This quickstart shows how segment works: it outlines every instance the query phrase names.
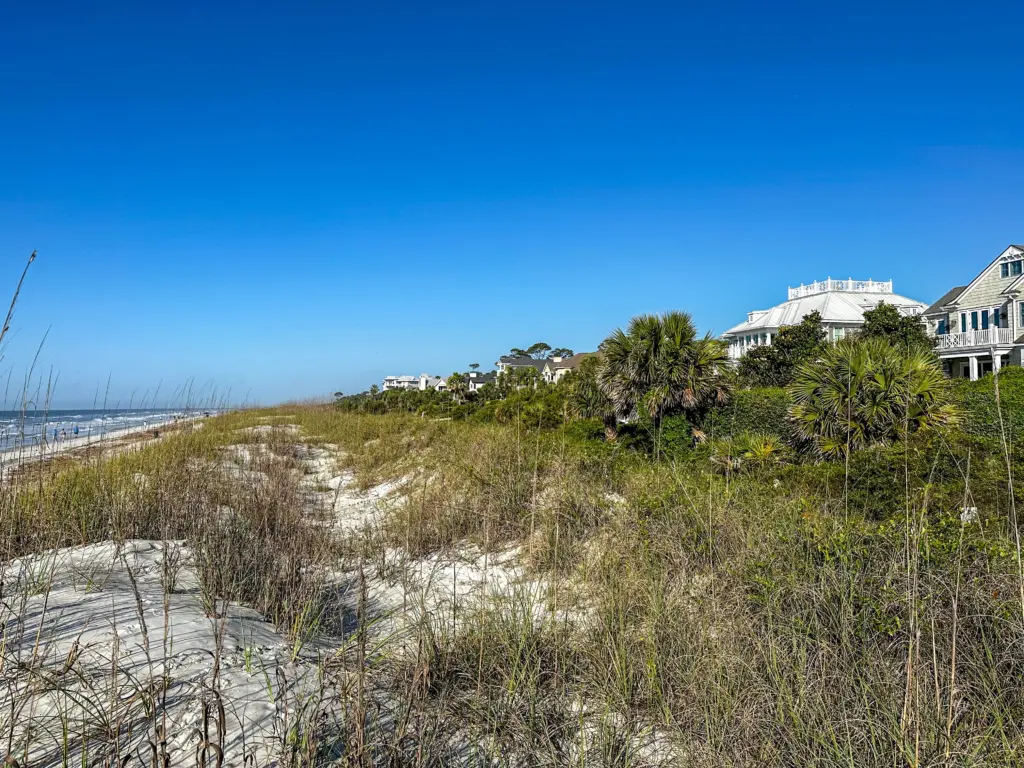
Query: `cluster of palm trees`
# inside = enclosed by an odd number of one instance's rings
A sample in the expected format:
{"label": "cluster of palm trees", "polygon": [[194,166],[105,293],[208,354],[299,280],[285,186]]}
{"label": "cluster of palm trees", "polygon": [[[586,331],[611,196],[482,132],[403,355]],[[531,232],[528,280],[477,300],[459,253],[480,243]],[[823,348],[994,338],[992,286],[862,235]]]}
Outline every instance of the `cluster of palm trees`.
{"label": "cluster of palm trees", "polygon": [[[889,443],[915,431],[955,422],[957,413],[947,401],[948,383],[933,355],[883,338],[850,338],[828,347],[798,370],[788,390],[792,401],[790,417],[801,445],[828,459],[865,447]],[[633,318],[625,330],[617,329],[600,345],[599,354],[584,361],[572,381],[570,402],[577,417],[603,419],[607,437],[614,440],[618,425],[648,418],[653,428],[656,453],[663,419],[670,414],[683,413],[694,428],[694,440],[703,439],[699,427],[710,410],[727,405],[737,379],[727,364],[726,345],[707,334],[699,335],[688,313],[675,311],[659,315],[643,315]],[[761,446],[755,438],[746,442]]]}

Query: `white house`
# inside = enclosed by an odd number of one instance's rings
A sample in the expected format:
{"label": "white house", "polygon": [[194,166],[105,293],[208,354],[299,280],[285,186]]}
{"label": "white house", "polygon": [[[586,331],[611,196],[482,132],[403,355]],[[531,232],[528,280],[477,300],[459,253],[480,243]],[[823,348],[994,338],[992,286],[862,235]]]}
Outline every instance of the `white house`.
{"label": "white house", "polygon": [[383,380],[383,390],[388,391],[388,390],[401,389],[411,390],[420,388],[420,378],[415,376],[403,375],[401,376],[386,376]]}
{"label": "white house", "polygon": [[494,371],[483,373],[477,371],[473,371],[467,374],[468,378],[468,385],[469,391],[474,392],[478,391],[485,385],[489,383],[495,383],[497,379],[497,373]]}
{"label": "white house", "polygon": [[555,356],[545,359],[545,364],[542,369],[542,376],[545,381],[549,383],[556,383],[562,379],[568,373],[577,369],[582,360],[594,353],[579,353],[566,357]]}
{"label": "white house", "polygon": [[445,382],[443,378],[423,373],[418,377],[418,389],[422,391],[429,389],[438,389],[441,384]]}
{"label": "white house", "polygon": [[383,389],[384,391],[397,389],[412,390],[419,390],[436,389],[439,382],[443,382],[444,379],[424,373],[422,373],[418,376],[403,375],[399,376],[388,376],[383,379]]}
{"label": "white house", "polygon": [[788,289],[788,300],[769,309],[749,312],[746,321],[735,326],[724,333],[721,338],[727,342],[729,359],[738,360],[754,347],[770,345],[782,326],[798,324],[806,316],[816,311],[820,314],[822,326],[832,341],[843,338],[846,334],[863,326],[865,311],[873,309],[883,302],[894,306],[903,315],[920,315],[928,307],[924,303],[893,293],[892,281],[881,282],[869,280],[836,280],[828,279]]}
{"label": "white house", "polygon": [[943,361],[949,376],[976,379],[985,373],[996,372],[1005,364],[1021,366],[1024,343],[1024,245],[1010,245],[980,272],[969,284],[951,289],[923,313],[936,339],[935,353]]}

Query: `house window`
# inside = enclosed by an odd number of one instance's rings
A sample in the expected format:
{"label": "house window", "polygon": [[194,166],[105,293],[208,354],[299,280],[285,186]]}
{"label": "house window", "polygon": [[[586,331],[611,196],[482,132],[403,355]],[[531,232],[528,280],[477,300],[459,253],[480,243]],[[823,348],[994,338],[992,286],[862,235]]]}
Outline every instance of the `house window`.
{"label": "house window", "polygon": [[960,318],[961,332],[967,332],[967,326],[966,313],[961,313]]}
{"label": "house window", "polygon": [[937,335],[944,335],[947,333],[946,324],[946,319],[939,319],[937,326]]}
{"label": "house window", "polygon": [[1009,277],[1009,265],[1008,261],[1001,264],[1001,277],[1004,278]]}
{"label": "house window", "polygon": [[1019,302],[1019,313],[1020,325],[1024,328],[1024,302]]}
{"label": "house window", "polygon": [[1024,270],[1024,261],[1019,260],[1010,263],[1010,272],[1012,276],[1016,276],[1021,275]]}
{"label": "house window", "polygon": [[989,310],[981,310],[981,328],[986,331],[989,327]]}
{"label": "house window", "polygon": [[971,330],[978,330],[979,324],[979,319],[977,311],[971,311]]}
{"label": "house window", "polygon": [[1000,308],[997,307],[992,309],[992,322],[993,326],[997,328],[1000,327]]}

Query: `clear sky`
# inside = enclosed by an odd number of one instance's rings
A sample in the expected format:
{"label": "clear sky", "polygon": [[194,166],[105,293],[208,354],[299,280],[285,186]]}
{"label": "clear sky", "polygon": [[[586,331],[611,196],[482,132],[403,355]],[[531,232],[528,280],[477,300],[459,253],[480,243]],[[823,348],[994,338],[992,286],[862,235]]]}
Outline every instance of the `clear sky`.
{"label": "clear sky", "polygon": [[0,284],[12,289],[27,254],[38,250],[1,364],[19,382],[48,329],[36,372],[58,374],[57,405],[84,406],[111,380],[111,400],[125,404],[162,385],[161,399],[185,383],[263,402],[364,388],[387,373],[447,373],[536,341],[588,351],[635,313],[679,308],[690,311],[701,328],[719,332],[785,297],[786,286],[831,276],[895,280],[896,291],[927,302],[969,279],[1010,242],[1024,242],[1024,51],[1021,3],[763,3],[302,2],[50,3],[0,3]]}

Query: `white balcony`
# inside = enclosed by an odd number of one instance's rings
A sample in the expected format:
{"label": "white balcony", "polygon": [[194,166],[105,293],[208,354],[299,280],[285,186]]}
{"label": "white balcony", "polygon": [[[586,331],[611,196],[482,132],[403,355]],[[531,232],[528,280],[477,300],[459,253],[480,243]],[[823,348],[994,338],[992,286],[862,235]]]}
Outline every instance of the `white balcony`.
{"label": "white balcony", "polygon": [[991,328],[982,330],[973,330],[964,332],[943,334],[936,337],[936,351],[940,352],[959,349],[988,348],[999,346],[1011,346],[1014,340],[1012,330],[1008,328]]}

